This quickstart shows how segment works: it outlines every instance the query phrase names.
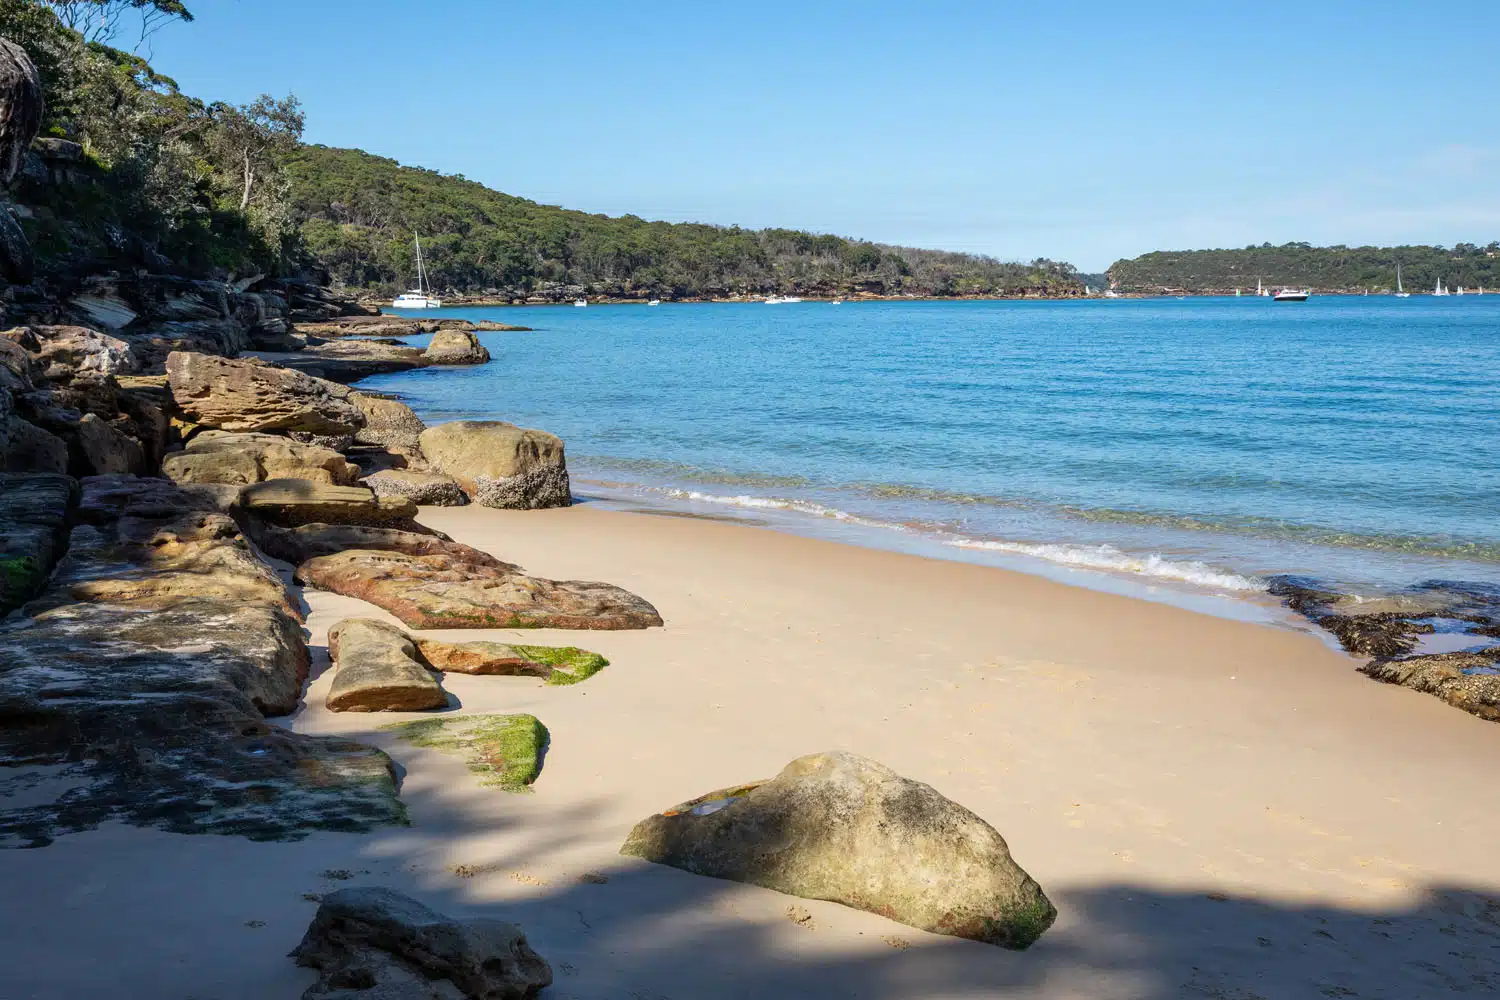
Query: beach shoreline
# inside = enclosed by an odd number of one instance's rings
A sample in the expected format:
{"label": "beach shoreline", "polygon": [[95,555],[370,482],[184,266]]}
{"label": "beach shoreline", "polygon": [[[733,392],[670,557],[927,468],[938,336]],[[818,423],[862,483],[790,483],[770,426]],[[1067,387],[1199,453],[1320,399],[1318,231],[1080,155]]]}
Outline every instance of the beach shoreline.
{"label": "beach shoreline", "polygon": [[[1488,767],[1500,729],[1412,691],[1371,682],[1315,636],[1074,587],[1022,573],[842,544],[718,521],[614,512],[586,504],[546,511],[423,508],[424,524],[553,579],[608,579],[654,602],[667,625],[637,632],[433,631],[435,637],[585,645],[612,662],[586,684],[556,689],[529,678],[448,675],[444,684],[465,712],[532,712],[552,735],[541,777],[527,796],[480,787],[455,758],[404,744],[379,727],[409,716],[327,712],[326,628],[349,615],[392,619],[360,600],[304,589],[315,667],[301,710],[281,722],[300,732],[347,735],[385,748],[400,766],[412,827],[275,844],[107,826],[36,851],[5,851],[0,866],[27,911],[7,907],[0,931],[28,960],[13,995],[201,996],[224,1000],[297,996],[313,979],[284,957],[308,923],[316,895],[345,885],[384,884],[412,893],[442,911],[516,920],[555,969],[555,997],[952,997],[1004,990],[1036,997],[1224,995],[1437,995],[1455,948],[1471,983],[1499,984],[1500,868],[1487,829],[1500,804]],[[639,818],[715,787],[768,776],[797,755],[838,748],[864,754],[930,785],[992,823],[1062,911],[1057,925],[1023,955],[927,934],[867,913],[619,858],[618,846]]]}

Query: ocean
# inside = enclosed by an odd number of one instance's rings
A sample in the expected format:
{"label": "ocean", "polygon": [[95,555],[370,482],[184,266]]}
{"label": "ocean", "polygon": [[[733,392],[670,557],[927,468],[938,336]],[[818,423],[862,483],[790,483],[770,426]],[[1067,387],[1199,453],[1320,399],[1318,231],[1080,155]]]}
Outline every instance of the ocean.
{"label": "ocean", "polygon": [[791,531],[1038,572],[1082,584],[1191,603],[1194,597],[1261,601],[1272,574],[1304,574],[1353,591],[1383,591],[1433,579],[1500,582],[1500,295],[1449,297],[1316,297],[1299,305],[1249,297],[1133,300],[690,304],[446,309],[422,314],[528,325],[535,333],[481,333],[494,362],[469,369],[430,369],[365,380],[360,386],[399,394],[426,420],[503,419],[563,436],[576,496],[628,509],[738,519]]}

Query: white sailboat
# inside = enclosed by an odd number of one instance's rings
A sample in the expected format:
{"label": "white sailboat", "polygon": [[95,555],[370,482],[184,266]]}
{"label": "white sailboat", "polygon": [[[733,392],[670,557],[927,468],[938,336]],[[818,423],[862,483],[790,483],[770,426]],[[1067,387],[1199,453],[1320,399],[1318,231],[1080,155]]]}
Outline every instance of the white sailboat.
{"label": "white sailboat", "polygon": [[1399,262],[1396,269],[1397,289],[1394,295],[1399,298],[1409,298],[1411,293],[1405,291],[1402,285],[1401,270]]}
{"label": "white sailboat", "polygon": [[442,301],[431,296],[420,245],[419,235],[414,232],[416,252],[417,288],[398,295],[392,304],[392,308],[407,309],[434,309],[442,307]]}
{"label": "white sailboat", "polygon": [[1451,293],[1444,287],[1440,277],[1436,283],[1435,288],[1432,294],[1436,297],[1444,297],[1449,295]]}

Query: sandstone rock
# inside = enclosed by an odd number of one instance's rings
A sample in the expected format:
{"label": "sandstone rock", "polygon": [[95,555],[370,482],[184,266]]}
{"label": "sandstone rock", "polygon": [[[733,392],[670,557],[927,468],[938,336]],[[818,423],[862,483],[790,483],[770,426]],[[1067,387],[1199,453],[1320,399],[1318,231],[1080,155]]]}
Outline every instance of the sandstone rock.
{"label": "sandstone rock", "polygon": [[540,774],[542,760],[549,738],[548,730],[535,717],[528,714],[488,714],[474,715],[445,713],[436,717],[384,726],[384,730],[394,732],[415,746],[434,749],[461,757],[470,771],[479,777],[481,786],[498,787],[511,792],[527,792]]}
{"label": "sandstone rock", "polygon": [[23,48],[7,39],[0,37],[0,188],[8,187],[20,172],[28,148],[40,129],[44,108],[43,92],[40,75]]}
{"label": "sandstone rock", "polygon": [[617,587],[601,583],[547,580],[531,577],[510,564],[466,561],[451,554],[415,555],[397,551],[350,550],[311,559],[297,567],[297,578],[319,589],[364,599],[394,614],[406,624],[416,628],[554,628],[610,630],[646,628],[662,624],[660,616],[648,602]]}
{"label": "sandstone rock", "polygon": [[132,474],[144,471],[144,452],[141,443],[93,413],[83,414],[76,428],[77,440],[87,468],[83,471],[87,475]]}
{"label": "sandstone rock", "polygon": [[301,479],[274,479],[244,487],[240,495],[240,503],[245,510],[273,524],[285,527],[314,523],[380,525],[406,523],[417,513],[416,506],[406,499],[397,497],[378,497],[369,489],[359,486],[338,486]]}
{"label": "sandstone rock", "polygon": [[298,479],[334,485],[352,485],[357,479],[360,471],[332,449],[297,442],[283,436],[255,433],[240,434],[209,430],[196,435],[188,444],[184,452],[167,456],[162,463],[162,474],[176,483],[212,483],[247,485],[273,479]]}
{"label": "sandstone rock", "polygon": [[36,358],[48,378],[66,378],[77,372],[92,372],[104,375],[130,374],[138,371],[140,366],[131,344],[121,339],[79,326],[38,326],[29,328],[37,342]]}
{"label": "sandstone rock", "polygon": [[1024,950],[1054,922],[1056,911],[1038,884],[1012,860],[1006,841],[987,823],[926,785],[903,778],[881,764],[847,753],[824,753],[792,761],[775,779],[712,793],[641,821],[626,840],[621,853],[709,876],[744,882],[807,898],[824,899],[875,912],[925,930]]}
{"label": "sandstone rock", "polygon": [[470,365],[487,363],[490,359],[489,353],[480,343],[473,332],[459,330],[440,330],[433,334],[425,353],[425,358],[431,363],[441,365]]}
{"label": "sandstone rock", "polygon": [[350,398],[365,416],[364,425],[355,433],[355,440],[362,444],[377,445],[394,451],[411,454],[420,454],[419,439],[426,426],[407,405],[396,400],[359,392],[352,392]]}
{"label": "sandstone rock", "polygon": [[77,483],[69,477],[53,474],[0,474],[0,618],[41,591],[62,552],[67,538],[69,517],[78,493]]}
{"label": "sandstone rock", "polygon": [[403,497],[418,505],[445,506],[460,506],[468,503],[467,498],[455,480],[440,473],[430,473],[407,470],[386,470],[367,477],[362,482],[379,496]]}
{"label": "sandstone rock", "polygon": [[524,326],[505,324],[486,320],[474,321],[472,326],[475,331],[505,332],[531,332],[532,328]]}
{"label": "sandstone rock", "polygon": [[[58,835],[117,821],[182,833],[234,834],[257,839],[296,839],[313,830],[359,831],[406,822],[389,759],[378,750],[346,740],[302,735],[265,724],[264,715],[285,713],[295,707],[308,662],[298,622],[284,611],[263,604],[189,599],[164,609],[73,603],[0,628],[0,760],[27,762],[28,769],[0,768],[0,846],[42,846]],[[28,788],[23,770],[47,773],[51,784]]]}
{"label": "sandstone rock", "polygon": [[433,364],[421,349],[393,341],[387,342],[358,339],[356,340],[310,343],[296,352],[262,354],[261,359],[277,365],[343,384],[348,384],[375,375],[407,371]]}
{"label": "sandstone rock", "polygon": [[356,887],[325,894],[310,926],[292,955],[298,965],[319,970],[322,978],[303,995],[305,1000],[528,1000],[553,981],[550,966],[531,947],[517,926],[493,919],[455,920],[440,915],[410,897],[382,887]]}
{"label": "sandstone rock", "polygon": [[250,359],[231,360],[202,354],[174,352],[167,357],[168,380],[176,404],[191,420],[204,425],[231,431],[296,431],[333,435],[354,434],[365,421],[358,407],[348,400],[349,389]]}
{"label": "sandstone rock", "polygon": [[373,619],[345,619],[328,631],[328,649],[336,671],[326,702],[330,711],[421,711],[446,707],[447,697],[434,675],[419,661],[413,641],[400,630]]}
{"label": "sandstone rock", "polygon": [[363,549],[404,552],[415,555],[445,555],[457,562],[476,562],[480,564],[517,569],[477,550],[453,541],[443,534],[415,525],[412,530],[362,525],[310,523],[291,528],[286,528],[250,520],[254,540],[269,556],[297,565],[311,559],[353,549]]}
{"label": "sandstone rock", "polygon": [[586,679],[608,665],[608,661],[598,654],[572,647],[549,647],[482,641],[459,643],[450,643],[422,637],[413,638],[422,659],[431,668],[439,671],[477,675],[530,676],[541,678],[554,685],[569,685]]}
{"label": "sandstone rock", "polygon": [[30,614],[71,602],[127,603],[140,608],[166,608],[185,600],[216,599],[241,604],[263,604],[297,614],[279,576],[257,557],[232,518],[220,512],[221,499],[199,488],[181,488],[164,481],[126,476],[102,476],[85,479],[65,557],[59,563],[48,592],[26,607]]}
{"label": "sandstone rock", "polygon": [[487,506],[526,509],[569,505],[571,499],[562,440],[547,432],[520,428],[512,424],[495,421],[452,422],[429,428],[419,437],[422,453],[435,469],[455,478],[467,494]]}

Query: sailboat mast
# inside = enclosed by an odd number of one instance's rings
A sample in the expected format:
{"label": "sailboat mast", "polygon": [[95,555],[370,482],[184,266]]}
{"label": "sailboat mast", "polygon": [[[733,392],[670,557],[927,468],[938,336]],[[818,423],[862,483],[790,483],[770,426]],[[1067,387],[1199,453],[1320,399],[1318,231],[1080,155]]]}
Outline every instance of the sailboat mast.
{"label": "sailboat mast", "polygon": [[416,249],[417,276],[418,278],[418,290],[421,294],[426,295],[425,273],[420,244],[420,239],[419,234],[414,231],[414,237]]}

